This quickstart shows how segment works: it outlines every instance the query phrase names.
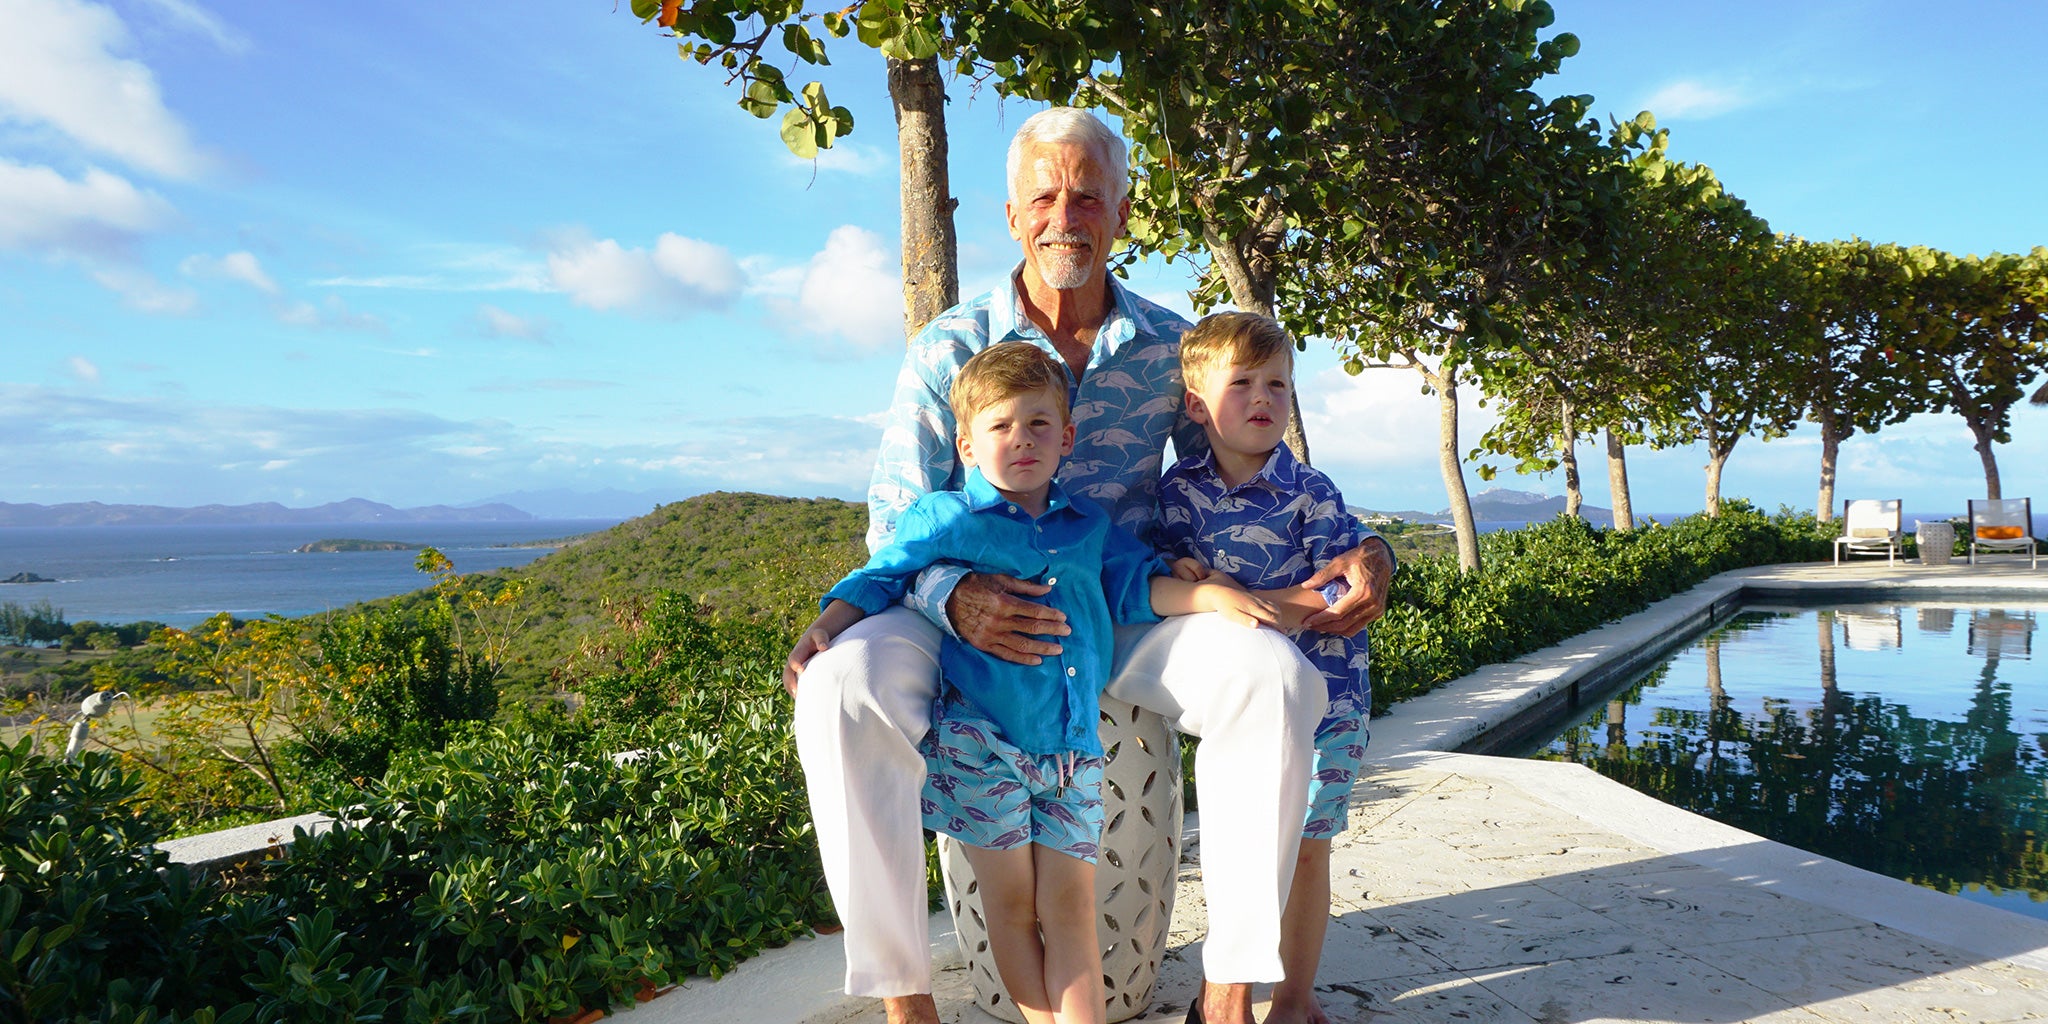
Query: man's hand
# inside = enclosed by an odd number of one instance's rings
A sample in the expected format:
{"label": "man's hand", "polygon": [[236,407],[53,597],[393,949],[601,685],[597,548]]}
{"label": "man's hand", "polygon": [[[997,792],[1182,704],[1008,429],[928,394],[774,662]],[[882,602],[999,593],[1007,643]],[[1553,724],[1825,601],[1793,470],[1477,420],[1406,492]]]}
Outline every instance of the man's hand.
{"label": "man's hand", "polygon": [[1051,591],[1051,587],[999,574],[971,573],[960,580],[947,601],[947,614],[957,636],[975,648],[1006,661],[1024,665],[1039,665],[1045,656],[1060,654],[1063,649],[1058,643],[1033,637],[1068,635],[1071,631],[1062,612],[1015,595],[1041,596]]}
{"label": "man's hand", "polygon": [[830,635],[823,629],[814,625],[801,635],[787,659],[782,674],[782,680],[787,692],[793,696],[796,692],[800,675],[811,658],[829,647]]}
{"label": "man's hand", "polygon": [[1357,547],[1340,555],[1302,584],[1303,589],[1317,590],[1341,576],[1349,583],[1349,591],[1326,609],[1307,618],[1302,624],[1302,628],[1349,637],[1354,636],[1385,612],[1388,590],[1393,572],[1393,560],[1390,547],[1382,538],[1369,538]]}

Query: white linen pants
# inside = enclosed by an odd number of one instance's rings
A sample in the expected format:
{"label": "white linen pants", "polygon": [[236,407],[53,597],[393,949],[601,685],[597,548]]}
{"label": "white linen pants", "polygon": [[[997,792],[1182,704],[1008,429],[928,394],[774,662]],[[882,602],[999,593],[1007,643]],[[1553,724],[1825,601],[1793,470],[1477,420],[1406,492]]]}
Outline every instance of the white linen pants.
{"label": "white linen pants", "polygon": [[[1210,612],[1117,629],[1116,673],[1108,689],[1115,697],[1160,714],[1182,731],[1200,737],[1195,775],[1202,825],[1201,854],[1210,931],[1202,960],[1206,980],[1218,983],[1281,981],[1280,926],[1301,832],[1316,729],[1327,707],[1326,682],[1288,638],[1268,628],[1249,629]],[[927,770],[917,747],[927,730],[938,680],[939,630],[915,611],[894,607],[853,625],[807,665],[796,693],[795,731],[828,886],[845,929],[847,994],[884,997],[931,992],[923,827],[918,803]]]}

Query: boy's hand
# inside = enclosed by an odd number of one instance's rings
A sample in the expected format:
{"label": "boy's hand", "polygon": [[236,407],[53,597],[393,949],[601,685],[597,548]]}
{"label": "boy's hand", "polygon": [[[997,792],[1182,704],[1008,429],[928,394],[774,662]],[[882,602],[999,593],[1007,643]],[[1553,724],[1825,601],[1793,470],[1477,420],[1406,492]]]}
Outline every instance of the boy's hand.
{"label": "boy's hand", "polygon": [[1190,555],[1172,559],[1170,563],[1171,574],[1177,579],[1192,583],[1202,582],[1212,571],[1198,559]]}
{"label": "boy's hand", "polygon": [[1039,665],[1044,657],[1061,653],[1062,645],[1035,637],[1068,635],[1071,631],[1063,612],[1015,595],[1041,596],[1050,592],[1051,587],[1000,574],[971,573],[959,581],[947,602],[947,614],[956,634],[974,648],[1006,661],[1024,665]]}
{"label": "boy's hand", "polygon": [[1207,610],[1220,613],[1231,621],[1252,629],[1262,625],[1278,628],[1282,616],[1270,601],[1239,588],[1233,579],[1230,585],[1206,581],[1200,588],[1201,602]]}
{"label": "boy's hand", "polygon": [[797,690],[800,675],[812,657],[828,648],[832,635],[824,628],[814,624],[801,635],[787,658],[782,674],[782,680],[787,692],[794,696]]}
{"label": "boy's hand", "polygon": [[1391,549],[1382,538],[1369,538],[1355,548],[1335,557],[1321,570],[1302,584],[1303,589],[1314,591],[1340,577],[1349,582],[1350,590],[1325,610],[1311,616],[1302,623],[1303,628],[1348,637],[1354,636],[1386,611],[1387,594],[1393,572]]}

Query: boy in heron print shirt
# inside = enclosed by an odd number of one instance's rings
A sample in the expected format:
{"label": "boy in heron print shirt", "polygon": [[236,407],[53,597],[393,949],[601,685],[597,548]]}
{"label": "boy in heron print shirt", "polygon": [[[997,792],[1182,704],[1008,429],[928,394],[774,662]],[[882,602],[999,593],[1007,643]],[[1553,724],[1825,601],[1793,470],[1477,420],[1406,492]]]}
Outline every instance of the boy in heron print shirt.
{"label": "boy in heron print shirt", "polygon": [[1100,1024],[1105,1011],[1095,919],[1093,867],[1103,822],[1098,696],[1111,677],[1115,623],[1156,621],[1161,616],[1214,610],[1247,626],[1279,624],[1271,602],[1221,582],[1176,579],[1150,548],[1113,524],[1101,506],[1061,488],[1053,477],[1074,443],[1068,375],[1046,352],[1029,342],[1004,342],[974,355],[955,378],[949,401],[960,425],[956,444],[969,471],[964,490],[927,493],[904,513],[889,544],[825,595],[821,614],[799,640],[784,674],[793,687],[805,663],[851,624],[900,600],[919,572],[942,561],[1051,586],[1041,601],[1065,613],[1073,632],[1062,639],[1063,651],[1031,666],[1005,662],[947,635],[940,646],[940,692],[922,749],[929,769],[922,802],[926,826],[961,840],[978,883],[998,974],[1030,1024]]}
{"label": "boy in heron print shirt", "polygon": [[1353,637],[1299,630],[1300,621],[1341,595],[1341,581],[1318,593],[1300,587],[1334,556],[1355,547],[1367,536],[1328,477],[1296,460],[1281,440],[1292,405],[1292,342],[1277,322],[1246,312],[1207,316],[1184,334],[1179,348],[1188,412],[1206,431],[1212,453],[1179,461],[1161,480],[1162,537],[1178,577],[1196,580],[1218,572],[1274,603],[1305,656],[1326,675],[1330,703],[1315,739],[1316,755],[1304,830],[1282,923],[1281,954],[1286,978],[1275,988],[1268,1024],[1322,1024],[1328,1020],[1314,997],[1314,980],[1330,912],[1330,839],[1345,828],[1349,794],[1363,756],[1371,701],[1366,634]]}

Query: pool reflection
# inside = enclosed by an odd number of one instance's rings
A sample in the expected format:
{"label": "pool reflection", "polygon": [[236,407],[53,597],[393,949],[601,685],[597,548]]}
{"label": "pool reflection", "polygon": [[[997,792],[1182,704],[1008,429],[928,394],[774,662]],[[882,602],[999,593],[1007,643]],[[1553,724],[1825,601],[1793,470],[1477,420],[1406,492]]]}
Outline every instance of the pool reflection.
{"label": "pool reflection", "polygon": [[1758,834],[1881,873],[2038,917],[2048,917],[2048,674],[2030,659],[2038,609],[1856,606],[1833,609],[1751,609],[1714,630],[1563,731],[1534,756],[1576,761],[1659,799]]}

